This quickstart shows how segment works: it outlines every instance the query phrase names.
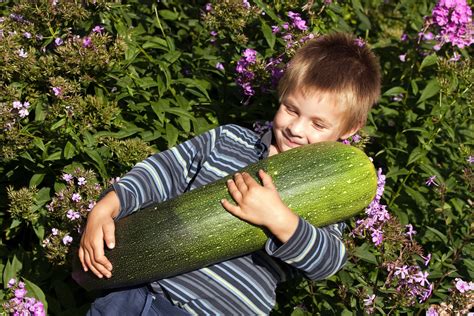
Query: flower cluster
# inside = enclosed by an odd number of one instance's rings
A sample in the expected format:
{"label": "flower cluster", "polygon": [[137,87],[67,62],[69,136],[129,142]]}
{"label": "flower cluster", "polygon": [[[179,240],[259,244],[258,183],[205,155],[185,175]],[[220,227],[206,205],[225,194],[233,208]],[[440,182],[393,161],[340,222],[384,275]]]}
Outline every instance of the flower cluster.
{"label": "flower cluster", "polygon": [[264,93],[270,91],[276,87],[283,74],[285,67],[285,60],[291,57],[300,46],[310,39],[315,37],[312,33],[307,33],[308,28],[305,20],[301,18],[300,14],[290,11],[287,14],[290,19],[290,22],[284,22],[281,26],[276,25],[272,26],[272,32],[281,36],[285,44],[284,53],[275,57],[271,57],[267,60],[260,58],[254,49],[248,48],[243,51],[242,56],[237,62],[236,68],[237,76],[236,82],[242,89],[244,95],[250,97],[254,95],[256,83],[264,83],[259,86]]}
{"label": "flower cluster", "polygon": [[7,285],[8,289],[7,294],[8,301],[2,304],[4,310],[11,315],[28,315],[41,316],[46,315],[44,308],[44,306],[42,302],[32,297],[27,297],[27,291],[25,287],[25,283],[21,281],[17,281],[16,279],[10,279]]}
{"label": "flower cluster", "polygon": [[474,42],[473,36],[474,32],[472,21],[472,11],[466,0],[440,0],[434,8],[432,12],[432,23],[438,27],[439,27],[440,33],[435,37],[439,44],[434,49],[438,49],[446,43],[462,48],[469,46]]}
{"label": "flower cluster", "polygon": [[391,217],[387,210],[386,206],[380,203],[384,191],[385,183],[385,175],[382,174],[382,170],[380,168],[378,171],[378,179],[376,195],[365,211],[368,216],[364,219],[357,220],[356,227],[351,234],[354,236],[363,236],[368,233],[371,237],[372,242],[377,246],[381,246],[383,239],[383,227],[385,224]]}
{"label": "flower cluster", "polygon": [[95,176],[92,171],[86,171],[78,168],[71,173],[65,173],[60,177],[66,184],[66,188],[56,193],[51,202],[46,206],[52,227],[49,233],[42,243],[45,250],[47,258],[54,263],[61,264],[65,263],[66,256],[72,243],[79,241],[79,235],[81,231],[81,225],[94,206],[99,195],[102,190],[102,186],[96,183]]}
{"label": "flower cluster", "polygon": [[426,313],[427,316],[461,315],[472,315],[469,313],[474,307],[474,282],[467,282],[459,278],[455,278],[453,286],[450,290],[450,294],[447,298],[446,301],[439,304],[432,304],[429,308]]}
{"label": "flower cluster", "polygon": [[[410,306],[416,303],[416,301],[423,302],[427,300],[431,295],[434,286],[428,281],[428,272],[424,271],[416,262],[415,257],[419,256],[424,259],[424,265],[428,266],[432,255],[423,256],[422,249],[413,239],[416,232],[410,223],[403,228],[396,218],[392,217],[389,213],[386,205],[381,204],[381,200],[384,190],[386,177],[382,174],[382,170],[378,169],[378,184],[375,198],[369,205],[366,210],[367,218],[356,220],[356,226],[351,233],[351,237],[367,238],[374,244],[381,254],[381,265],[385,270],[387,274],[384,286],[394,288],[396,292],[391,296],[398,301],[400,305]],[[366,313],[370,313],[374,311],[374,297],[369,300],[365,306]]]}

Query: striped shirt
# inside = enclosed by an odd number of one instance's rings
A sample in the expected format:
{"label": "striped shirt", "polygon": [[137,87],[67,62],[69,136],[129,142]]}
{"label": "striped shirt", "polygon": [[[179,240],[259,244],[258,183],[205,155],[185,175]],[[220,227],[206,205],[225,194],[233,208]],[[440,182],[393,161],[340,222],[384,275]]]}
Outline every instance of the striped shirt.
{"label": "striped shirt", "polygon": [[[183,274],[153,282],[150,287],[163,294],[174,304],[194,315],[268,315],[275,304],[275,290],[278,283],[294,277],[303,276],[313,280],[324,279],[336,273],[346,261],[346,250],[341,239],[345,224],[341,223],[317,228],[300,218],[296,231],[286,243],[282,244],[274,238],[268,238],[265,248],[251,254],[239,257]],[[139,163],[118,182],[112,185],[120,200],[121,209],[117,219],[124,217],[152,203],[167,200],[233,173],[248,165],[268,156],[271,137],[271,131],[262,137],[250,130],[234,125],[224,125],[196,137],[166,151],[154,155]]]}

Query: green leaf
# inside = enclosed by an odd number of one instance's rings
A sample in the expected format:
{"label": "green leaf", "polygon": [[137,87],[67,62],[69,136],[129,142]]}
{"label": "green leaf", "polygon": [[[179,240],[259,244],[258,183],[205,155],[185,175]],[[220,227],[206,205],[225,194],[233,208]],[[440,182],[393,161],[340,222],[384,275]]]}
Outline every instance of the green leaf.
{"label": "green leaf", "polygon": [[44,173],[37,173],[32,176],[29,183],[29,187],[35,187],[39,186],[39,185],[43,180],[46,174]]}
{"label": "green leaf", "polygon": [[433,54],[426,56],[423,60],[420,67],[420,71],[424,68],[431,66],[437,63],[438,58],[436,54]]}
{"label": "green leaf", "polygon": [[432,232],[438,237],[446,244],[448,244],[448,240],[447,236],[442,233],[438,230],[432,227],[428,226],[425,227]]}
{"label": "green leaf", "polygon": [[172,124],[168,123],[166,126],[166,136],[168,144],[168,148],[169,148],[173,147],[176,143],[178,136],[178,129],[174,126]]}
{"label": "green leaf", "polygon": [[54,123],[51,127],[51,130],[54,130],[62,126],[66,123],[66,118],[64,118],[60,119],[58,122]]}
{"label": "green leaf", "polygon": [[426,156],[426,151],[423,149],[419,147],[416,147],[411,153],[408,159],[407,165],[409,165],[413,163]]}
{"label": "green leaf", "polygon": [[417,102],[418,103],[420,103],[436,95],[440,91],[440,87],[438,82],[436,78],[430,81],[423,90],[420,97]]}
{"label": "green leaf", "polygon": [[45,159],[43,160],[47,161],[51,161],[60,160],[62,155],[62,151],[60,150],[61,151],[57,151],[51,154]]}
{"label": "green leaf", "polygon": [[33,228],[36,235],[40,241],[44,239],[45,231],[44,226],[41,225],[37,223],[34,226],[33,224]]}
{"label": "green leaf", "polygon": [[43,106],[41,102],[38,102],[35,107],[35,121],[44,121],[44,120],[46,116],[46,111],[44,111]]}
{"label": "green leaf", "polygon": [[362,246],[356,248],[354,254],[357,257],[367,262],[371,263],[376,264],[377,262],[375,255],[368,250],[368,246],[367,244],[363,244]]}
{"label": "green leaf", "polygon": [[413,198],[418,205],[419,206],[426,206],[428,203],[423,194],[406,185],[404,185],[404,189],[407,193],[407,194]]}
{"label": "green leaf", "polygon": [[28,297],[33,297],[41,301],[42,302],[44,307],[45,313],[47,316],[47,303],[45,295],[41,288],[32,282],[24,278],[22,278],[25,284],[26,288],[28,292]]}
{"label": "green leaf", "polygon": [[276,37],[275,35],[272,31],[271,27],[266,23],[265,23],[263,19],[261,19],[261,22],[263,34],[267,43],[269,47],[273,50],[276,41]]}
{"label": "green leaf", "polygon": [[103,179],[108,179],[109,177],[102,158],[95,150],[88,148],[86,148],[84,152],[94,161],[97,168],[100,174]]}
{"label": "green leaf", "polygon": [[385,96],[393,96],[398,95],[402,93],[406,93],[406,90],[404,88],[400,87],[396,86],[398,87],[393,87],[388,90],[382,94]]}
{"label": "green leaf", "polygon": [[38,148],[42,150],[43,152],[46,151],[46,148],[44,144],[42,139],[38,137],[35,137],[33,140],[33,145],[34,145]]}
{"label": "green leaf", "polygon": [[164,9],[166,10],[160,10],[158,11],[159,15],[165,19],[166,20],[175,20],[179,17],[179,13],[168,10]]}
{"label": "green leaf", "polygon": [[64,157],[65,159],[69,159],[75,156],[76,150],[74,146],[71,142],[68,141],[66,144],[66,145],[63,152],[64,153]]}
{"label": "green leaf", "polygon": [[4,289],[6,289],[8,285],[8,281],[13,278],[15,278],[16,279],[18,275],[22,268],[22,263],[18,259],[15,254],[12,259],[8,261],[4,268],[3,275],[4,285]]}

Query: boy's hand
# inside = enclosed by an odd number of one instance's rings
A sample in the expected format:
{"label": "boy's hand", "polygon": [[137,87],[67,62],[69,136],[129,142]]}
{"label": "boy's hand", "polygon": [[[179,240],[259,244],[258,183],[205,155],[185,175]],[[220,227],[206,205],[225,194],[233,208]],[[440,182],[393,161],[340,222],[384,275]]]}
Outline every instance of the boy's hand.
{"label": "boy's hand", "polygon": [[233,180],[228,180],[227,185],[231,196],[238,205],[234,205],[224,198],[221,202],[224,208],[232,214],[237,217],[252,224],[262,226],[266,228],[277,238],[284,244],[291,237],[296,230],[299,220],[298,216],[289,209],[282,201],[272,181],[272,177],[262,170],[259,170],[259,177],[261,178],[263,185],[261,185],[257,182],[247,173],[236,173]]}
{"label": "boy's hand", "polygon": [[89,214],[87,219],[87,223],[81,238],[79,253],[79,257],[83,267],[84,271],[91,270],[97,277],[101,278],[104,276],[111,278],[112,265],[108,259],[104,256],[104,240],[110,250],[115,247],[115,228],[114,217],[118,214],[120,203],[115,192],[111,191],[103,199],[99,201]]}

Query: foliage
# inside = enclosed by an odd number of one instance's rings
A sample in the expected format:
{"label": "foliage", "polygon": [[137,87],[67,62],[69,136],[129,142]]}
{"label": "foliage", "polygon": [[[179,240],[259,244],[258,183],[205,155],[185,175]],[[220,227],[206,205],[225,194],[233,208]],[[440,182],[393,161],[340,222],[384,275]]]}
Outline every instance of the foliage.
{"label": "foliage", "polygon": [[[86,293],[71,280],[68,259],[78,242],[81,224],[110,179],[120,176],[145,157],[220,124],[232,122],[262,130],[276,109],[275,86],[288,60],[306,39],[337,30],[355,33],[362,45],[369,45],[380,58],[383,74],[382,99],[372,111],[362,139],[353,138],[351,143],[364,147],[380,171],[380,188],[377,203],[368,208],[365,216],[350,222],[352,232],[346,236],[350,259],[344,269],[327,280],[316,282],[296,280],[280,286],[274,315],[350,314],[373,313],[380,314],[465,313],[473,303],[472,279],[474,272],[472,241],[473,143],[472,125],[473,73],[471,54],[472,34],[471,1],[386,1],[364,0],[345,1],[258,0],[200,1],[33,1],[0,1],[0,205],[2,290],[0,300],[33,305],[39,300],[50,314],[84,314],[96,293]],[[33,300],[27,300],[22,285]]]}

